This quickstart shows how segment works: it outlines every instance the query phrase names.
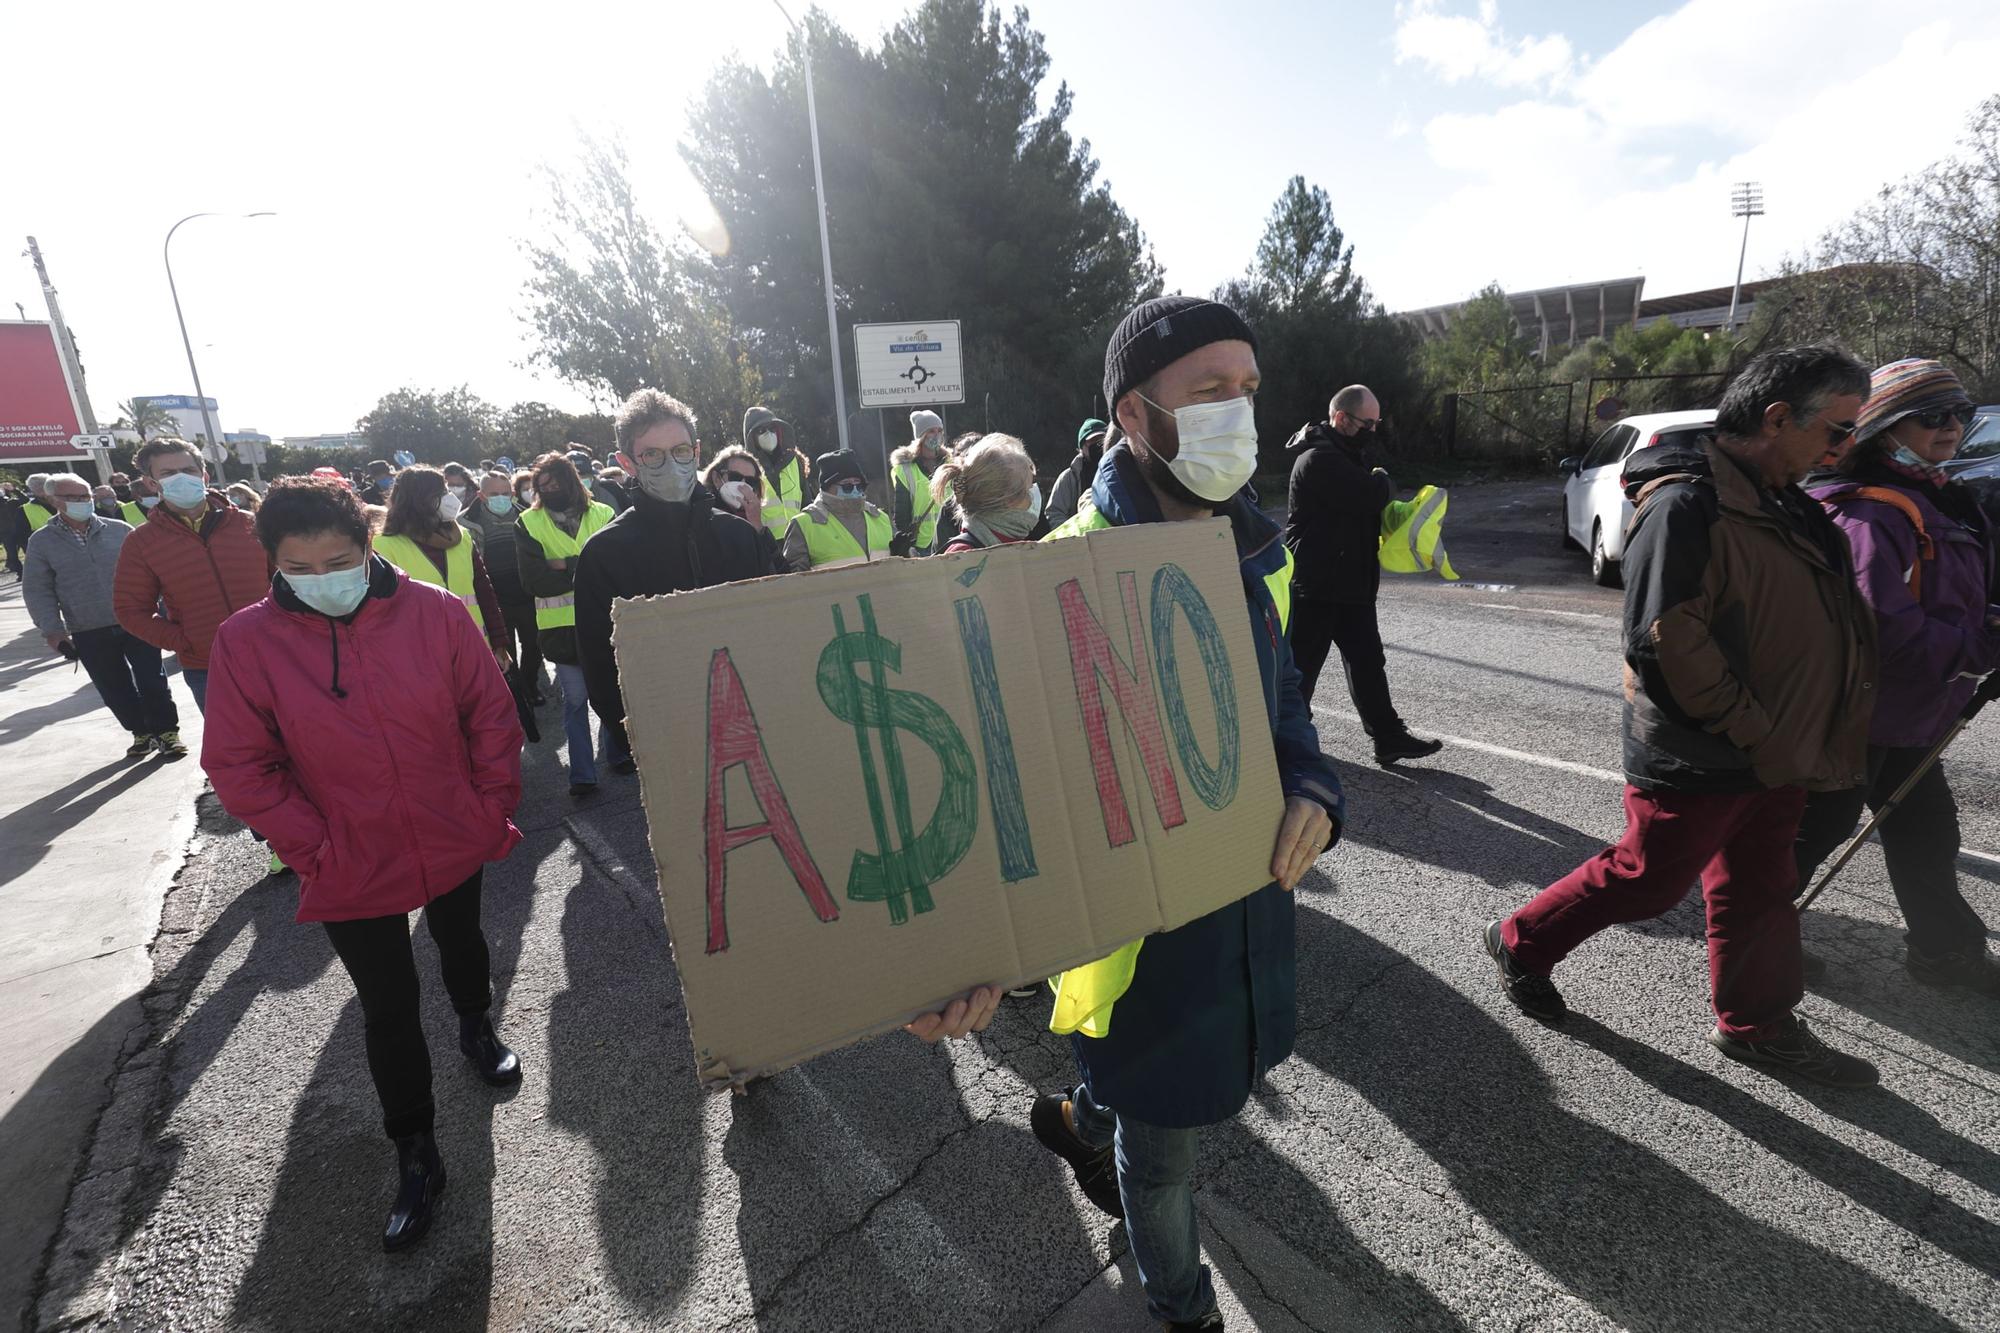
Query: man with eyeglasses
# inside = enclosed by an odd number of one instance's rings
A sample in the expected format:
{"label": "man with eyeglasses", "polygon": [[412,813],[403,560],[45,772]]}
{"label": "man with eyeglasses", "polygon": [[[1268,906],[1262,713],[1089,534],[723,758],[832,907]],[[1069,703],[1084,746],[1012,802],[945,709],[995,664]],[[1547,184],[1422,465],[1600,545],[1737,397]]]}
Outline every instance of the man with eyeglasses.
{"label": "man with eyeglasses", "polygon": [[1301,693],[1310,706],[1319,675],[1332,647],[1340,648],[1350,694],[1379,765],[1427,757],[1442,749],[1442,742],[1414,737],[1392,704],[1376,605],[1380,582],[1379,546],[1384,508],[1395,498],[1395,488],[1386,471],[1374,465],[1367,450],[1381,419],[1381,406],[1368,387],[1357,384],[1341,389],[1330,402],[1328,420],[1309,423],[1285,447],[1293,458],[1284,541],[1294,555],[1292,648],[1301,676]]}
{"label": "man with eyeglasses", "polygon": [[619,598],[663,595],[764,576],[772,572],[760,534],[744,519],[728,511],[698,479],[697,417],[686,404],[658,390],[640,389],[624,402],[613,425],[621,465],[636,483],[628,489],[634,504],[586,542],[577,558],[574,581],[576,647],[591,707],[613,739],[609,748],[616,754],[630,754],[623,732],[624,709],[612,647],[612,603]]}
{"label": "man with eyeglasses", "polygon": [[1528,1015],[1553,1024],[1568,1012],[1549,971],[1593,935],[1613,925],[1656,918],[1676,907],[1698,876],[1707,911],[1707,950],[1716,1023],[1707,1040],[1729,1058],[1833,1087],[1861,1087],[1878,1081],[1872,1063],[1828,1048],[1793,1011],[1804,995],[1793,842],[1809,792],[1837,791],[1863,782],[1878,666],[1875,618],[1858,592],[1847,538],[1798,484],[1827,453],[1849,440],[1871,382],[1868,371],[1836,347],[1820,345],[1775,350],[1751,359],[1723,394],[1713,439],[1643,448],[1626,461],[1622,479],[1636,510],[1625,552],[1625,835],[1483,934],[1506,996]]}

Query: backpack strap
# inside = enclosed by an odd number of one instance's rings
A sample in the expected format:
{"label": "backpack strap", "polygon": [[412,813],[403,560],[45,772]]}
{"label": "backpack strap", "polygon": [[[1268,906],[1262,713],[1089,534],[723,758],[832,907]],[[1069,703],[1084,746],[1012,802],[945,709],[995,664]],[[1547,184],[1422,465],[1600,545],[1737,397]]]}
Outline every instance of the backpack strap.
{"label": "backpack strap", "polygon": [[1918,559],[1911,565],[1907,577],[1908,588],[1913,598],[1920,600],[1923,564],[1935,560],[1935,545],[1925,526],[1921,512],[1914,500],[1902,490],[1879,486],[1861,486],[1834,492],[1823,497],[1826,503],[1849,499],[1866,500],[1885,504],[1901,512],[1912,523],[1918,547]]}

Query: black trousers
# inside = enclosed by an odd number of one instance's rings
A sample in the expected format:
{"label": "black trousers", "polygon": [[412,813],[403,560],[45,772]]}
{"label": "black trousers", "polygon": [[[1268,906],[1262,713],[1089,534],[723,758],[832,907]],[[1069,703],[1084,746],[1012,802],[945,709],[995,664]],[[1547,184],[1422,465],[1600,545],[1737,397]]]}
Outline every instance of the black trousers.
{"label": "black trousers", "polygon": [[1302,676],[1301,691],[1310,707],[1317,680],[1331,649],[1337,646],[1343,659],[1349,691],[1367,734],[1378,741],[1402,735],[1407,729],[1393,707],[1386,675],[1386,658],[1379,630],[1375,603],[1338,603],[1295,599],[1291,615],[1290,636],[1295,662]]}
{"label": "black trousers", "polygon": [[529,601],[520,603],[502,603],[501,607],[511,651],[524,676],[535,690],[541,690],[543,661],[533,603]]}
{"label": "black trousers", "polygon": [[115,625],[69,633],[80,662],[108,708],[126,731],[147,736],[178,730],[178,712],[168,687],[160,650]]}
{"label": "black trousers", "polygon": [[[1927,955],[1985,949],[1986,927],[1959,891],[1956,862],[1961,840],[1955,801],[1941,762],[1933,766],[1878,829],[1891,882],[1907,926],[1906,943]],[[1864,804],[1873,811],[1889,799],[1927,754],[1929,749],[1869,747],[1867,786],[1810,795],[1795,843],[1800,893],[1808,891],[1821,864],[1853,834]]]}
{"label": "black trousers", "polygon": [[[356,987],[364,1015],[367,1061],[383,1112],[385,1131],[392,1139],[430,1130],[434,1120],[430,1059],[421,1024],[419,987],[407,915],[397,915],[323,923],[332,945]],[[437,947],[445,986],[456,1012],[463,1016],[483,1015],[491,1006],[490,959],[479,920],[483,868],[457,887],[431,901],[424,910],[425,925]]]}

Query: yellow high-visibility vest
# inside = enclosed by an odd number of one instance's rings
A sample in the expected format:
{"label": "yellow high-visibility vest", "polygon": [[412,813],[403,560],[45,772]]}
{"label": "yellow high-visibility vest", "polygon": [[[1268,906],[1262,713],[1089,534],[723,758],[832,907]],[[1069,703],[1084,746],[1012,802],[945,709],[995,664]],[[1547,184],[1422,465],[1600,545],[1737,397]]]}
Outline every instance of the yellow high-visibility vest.
{"label": "yellow high-visibility vest", "polygon": [[888,558],[894,525],[888,516],[871,505],[863,510],[868,547],[865,552],[843,523],[823,512],[809,511],[800,514],[796,521],[805,539],[813,569],[834,568]]}
{"label": "yellow high-visibility vest", "polygon": [[146,511],[135,502],[127,501],[119,504],[122,519],[135,527],[146,522]]}
{"label": "yellow high-visibility vest", "polygon": [[446,571],[442,577],[421,545],[408,536],[377,536],[373,551],[415,580],[444,588],[459,598],[469,611],[475,623],[484,629],[483,617],[478,604],[473,576],[472,543],[469,536],[462,536],[456,544],[445,551]]}
{"label": "yellow high-visibility vest", "polygon": [[792,507],[793,514],[803,510],[806,503],[803,494],[804,479],[801,458],[795,453],[779,471],[778,483],[774,487],[767,470],[763,474],[761,492],[767,503],[774,499]]}
{"label": "yellow high-visibility vest", "polygon": [[1448,503],[1448,492],[1434,486],[1425,486],[1409,501],[1391,501],[1383,510],[1378,559],[1383,570],[1394,573],[1421,573],[1435,569],[1445,580],[1458,581],[1459,577],[1451,565],[1442,541],[1442,525]]}
{"label": "yellow high-visibility vest", "polygon": [[39,501],[29,500],[23,505],[23,512],[28,522],[31,532],[38,530],[54,518],[53,510]]}
{"label": "yellow high-visibility vest", "polygon": [[773,535],[781,540],[792,521],[805,511],[800,507],[772,498],[767,495],[760,505],[760,521]]}
{"label": "yellow high-visibility vest", "polygon": [[915,540],[917,552],[927,553],[934,543],[937,514],[937,504],[930,488],[930,479],[924,475],[919,464],[913,461],[899,464],[896,471],[897,484],[909,493],[912,517],[916,524]]}
{"label": "yellow high-visibility vest", "polygon": [[[1134,940],[1104,958],[1064,972],[1051,980],[1056,1000],[1050,1022],[1050,1030],[1059,1034],[1080,1032],[1087,1037],[1102,1038],[1108,1035],[1113,1005],[1128,990],[1135,977],[1137,960],[1143,940]],[[1058,540],[1113,526],[1108,518],[1096,509],[1091,493],[1081,494],[1077,513],[1046,535],[1044,541]],[[1273,599],[1281,633],[1288,632],[1294,558],[1286,547],[1283,569],[1265,576],[1266,587]]]}
{"label": "yellow high-visibility vest", "polygon": [[[588,506],[573,537],[565,531],[539,506],[527,510],[520,515],[519,524],[541,548],[545,558],[573,561],[589,538],[611,521],[616,515],[609,506],[592,501]],[[534,598],[537,631],[575,626],[575,601],[573,590],[556,597]],[[569,571],[573,589],[574,571],[572,567]]]}

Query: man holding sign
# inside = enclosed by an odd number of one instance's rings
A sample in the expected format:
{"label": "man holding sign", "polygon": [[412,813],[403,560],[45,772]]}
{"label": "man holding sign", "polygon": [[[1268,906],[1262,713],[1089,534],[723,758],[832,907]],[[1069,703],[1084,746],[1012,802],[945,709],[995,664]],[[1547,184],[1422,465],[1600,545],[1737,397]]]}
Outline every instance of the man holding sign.
{"label": "man holding sign", "polygon": [[[1291,890],[1340,833],[1341,787],[1318,742],[1288,645],[1291,559],[1278,530],[1244,491],[1257,459],[1251,396],[1259,385],[1254,335],[1234,310],[1213,301],[1174,295],[1141,304],[1116,328],[1106,352],[1104,394],[1112,409],[1114,438],[1075,517],[1048,537],[1053,541],[1109,527],[1227,517],[1231,524],[1285,805],[1270,812],[1276,832],[1268,886],[1180,927],[1154,934],[1058,978],[1053,1030],[1071,1033],[1083,1082],[1071,1093],[1039,1098],[1030,1117],[1038,1139],[1070,1163],[1085,1194],[1106,1213],[1123,1217],[1151,1314],[1174,1328],[1215,1328],[1221,1323],[1208,1270],[1201,1264],[1190,1182],[1198,1127],[1227,1121],[1240,1110],[1257,1078],[1291,1054],[1295,1032],[1295,920]],[[984,1029],[993,1016],[1000,992],[986,988],[909,1026],[927,1042]]]}

